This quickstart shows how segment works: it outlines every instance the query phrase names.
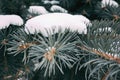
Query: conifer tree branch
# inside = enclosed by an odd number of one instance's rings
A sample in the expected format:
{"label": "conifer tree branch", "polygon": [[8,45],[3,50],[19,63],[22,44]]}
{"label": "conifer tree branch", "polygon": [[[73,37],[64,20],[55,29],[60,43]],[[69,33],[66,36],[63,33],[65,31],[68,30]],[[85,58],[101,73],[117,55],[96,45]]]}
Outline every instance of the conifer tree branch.
{"label": "conifer tree branch", "polygon": [[119,57],[115,57],[109,54],[96,49],[84,46],[78,46],[79,48],[85,51],[92,53],[94,53],[108,60],[112,60],[115,61],[120,64],[120,58]]}

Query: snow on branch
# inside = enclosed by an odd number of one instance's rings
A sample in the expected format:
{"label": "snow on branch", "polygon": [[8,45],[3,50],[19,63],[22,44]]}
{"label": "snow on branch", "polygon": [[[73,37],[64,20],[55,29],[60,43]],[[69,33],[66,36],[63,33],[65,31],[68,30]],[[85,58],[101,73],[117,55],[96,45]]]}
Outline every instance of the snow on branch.
{"label": "snow on branch", "polygon": [[59,1],[55,0],[50,1],[48,0],[43,0],[41,1],[45,4],[54,4],[52,5],[56,4],[59,4]]}
{"label": "snow on branch", "polygon": [[0,29],[4,28],[9,26],[10,24],[8,20],[4,15],[0,15]]}
{"label": "snow on branch", "polygon": [[16,15],[6,15],[7,19],[9,19],[10,24],[19,26],[23,25],[23,20],[20,16]]}
{"label": "snow on branch", "polygon": [[52,32],[53,29],[55,29],[55,33],[60,33],[58,32],[60,28],[61,29],[62,29],[63,32],[66,28],[70,29],[70,31],[77,31],[81,34],[82,33],[86,34],[87,32],[87,24],[90,24],[90,21],[86,18],[82,18],[85,17],[81,15],[77,15],[75,16],[70,14],[64,13],[48,13],[50,14],[41,15],[28,20],[25,25],[25,29],[27,33],[28,31],[32,34],[36,33],[34,32],[38,32],[40,31],[44,36],[48,36],[47,32],[46,31],[46,30]]}
{"label": "snow on branch", "polygon": [[23,20],[20,16],[16,15],[0,15],[0,29],[7,27],[10,25],[15,25],[19,26],[23,25]]}
{"label": "snow on branch", "polygon": [[66,13],[69,12],[65,9],[57,5],[54,5],[49,9],[53,12],[59,12]]}
{"label": "snow on branch", "polygon": [[106,7],[107,5],[117,7],[120,5],[115,1],[113,0],[102,0],[101,5],[102,7]]}
{"label": "snow on branch", "polygon": [[42,6],[30,6],[28,10],[30,13],[39,14],[45,14],[50,13]]}
{"label": "snow on branch", "polygon": [[74,15],[74,18],[75,16],[77,20],[82,22],[88,26],[91,26],[92,25],[89,19],[82,15]]}

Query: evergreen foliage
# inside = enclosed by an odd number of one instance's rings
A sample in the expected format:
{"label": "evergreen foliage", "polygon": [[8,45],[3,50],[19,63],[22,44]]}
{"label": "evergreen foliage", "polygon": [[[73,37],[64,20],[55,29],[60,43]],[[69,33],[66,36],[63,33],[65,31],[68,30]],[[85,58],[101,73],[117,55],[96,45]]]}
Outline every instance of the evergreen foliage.
{"label": "evergreen foliage", "polygon": [[[103,8],[101,1],[103,0],[20,0],[0,0],[0,15],[8,15],[13,14],[18,15],[22,17],[25,23],[21,26],[17,25],[11,25],[3,27],[2,28],[0,24],[0,80],[120,80],[120,44],[120,8],[119,3],[120,5],[120,0],[115,0],[118,4],[118,6],[113,4],[111,5],[106,3],[106,4]],[[41,15],[45,15],[46,14],[41,14],[33,15],[35,14],[29,12],[28,9],[32,6],[43,6],[49,13],[54,13],[58,11],[58,13],[62,12],[56,9],[55,12],[50,10],[53,5],[56,5],[63,9],[67,10],[66,15],[68,11],[68,13],[74,15],[83,15],[87,17],[91,22],[90,24],[86,24],[87,28],[87,33],[85,34],[80,33],[76,31],[70,31],[72,30],[66,28],[63,32],[61,28],[60,28],[56,34],[55,29],[50,30],[46,28],[46,32],[48,36],[44,36],[39,30],[39,32],[35,32],[31,34],[29,29],[27,33],[25,30],[25,24],[27,20],[35,16]],[[54,1],[58,1],[59,2],[54,2]],[[72,27],[75,28],[75,26]]]}

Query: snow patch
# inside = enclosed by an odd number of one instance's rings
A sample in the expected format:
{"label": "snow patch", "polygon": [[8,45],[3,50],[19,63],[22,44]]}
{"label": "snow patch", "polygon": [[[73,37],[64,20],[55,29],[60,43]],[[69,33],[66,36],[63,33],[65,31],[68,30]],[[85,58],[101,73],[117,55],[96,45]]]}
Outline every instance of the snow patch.
{"label": "snow patch", "polygon": [[103,31],[108,32],[112,32],[112,28],[110,27],[107,27],[103,28],[98,28],[99,33],[100,32],[105,32]]}
{"label": "snow patch", "polygon": [[42,31],[41,32],[44,36],[48,36],[47,32],[46,31],[46,30],[52,32],[53,29],[55,29],[55,33],[60,33],[58,32],[61,27],[62,31],[63,31],[67,28],[71,30],[72,31],[77,31],[81,34],[82,33],[86,34],[87,32],[87,27],[85,23],[84,24],[84,20],[82,21],[79,17],[71,15],[72,14],[60,13],[48,13],[50,14],[41,15],[28,20],[25,25],[25,31],[28,32],[28,29],[30,33],[33,34],[36,32]]}
{"label": "snow patch", "polygon": [[45,4],[50,4],[54,5],[55,4],[59,4],[60,2],[56,0],[48,1],[50,0],[43,0],[41,1]]}
{"label": "snow patch", "polygon": [[113,0],[102,0],[101,5],[102,7],[106,7],[107,5],[117,7],[120,5],[115,1]]}
{"label": "snow patch", "polygon": [[23,25],[23,20],[20,16],[16,15],[0,15],[0,29],[7,27],[10,25],[15,25],[19,26]]}
{"label": "snow patch", "polygon": [[85,26],[91,26],[92,25],[89,19],[86,17],[82,15],[74,15],[75,19],[77,19],[79,21],[83,22],[83,23],[87,25]]}
{"label": "snow patch", "polygon": [[11,25],[15,25],[19,26],[23,25],[24,21],[23,20],[20,16],[16,15],[6,15],[7,19],[9,19],[9,21]]}
{"label": "snow patch", "polygon": [[30,6],[28,10],[30,13],[39,14],[45,14],[50,13],[42,6]]}
{"label": "snow patch", "polygon": [[0,29],[7,27],[10,25],[9,20],[7,19],[8,18],[3,15],[0,15]]}
{"label": "snow patch", "polygon": [[65,9],[57,5],[54,5],[49,9],[53,12],[59,12],[66,13],[69,12]]}

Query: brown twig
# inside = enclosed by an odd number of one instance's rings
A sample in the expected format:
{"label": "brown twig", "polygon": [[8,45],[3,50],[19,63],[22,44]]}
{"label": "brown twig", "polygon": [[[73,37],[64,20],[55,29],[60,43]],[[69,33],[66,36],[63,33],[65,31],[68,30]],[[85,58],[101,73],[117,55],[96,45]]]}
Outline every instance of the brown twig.
{"label": "brown twig", "polygon": [[120,17],[117,15],[113,15],[114,20],[118,20]]}
{"label": "brown twig", "polygon": [[84,46],[77,46],[81,49],[92,53],[94,53],[106,59],[115,61],[120,64],[120,58],[119,57],[115,57],[107,53],[100,51],[96,49],[91,48]]}
{"label": "brown twig", "polygon": [[51,62],[52,61],[54,56],[56,52],[56,48],[52,47],[50,51],[47,52],[43,55],[44,57],[45,58],[49,61]]}
{"label": "brown twig", "polygon": [[107,77],[109,73],[109,69],[102,78],[102,80],[106,80],[106,76]]}
{"label": "brown twig", "polygon": [[31,46],[38,44],[38,42],[28,42],[30,43],[25,43],[21,45],[19,45],[18,50],[24,50],[30,47]]}

